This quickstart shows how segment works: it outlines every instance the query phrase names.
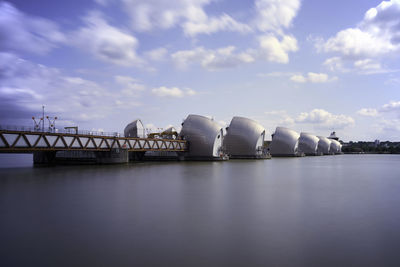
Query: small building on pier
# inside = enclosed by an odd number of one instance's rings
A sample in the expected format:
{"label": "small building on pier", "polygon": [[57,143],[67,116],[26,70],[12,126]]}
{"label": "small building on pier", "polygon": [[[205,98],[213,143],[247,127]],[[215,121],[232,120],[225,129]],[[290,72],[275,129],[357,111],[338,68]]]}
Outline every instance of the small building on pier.
{"label": "small building on pier", "polygon": [[146,136],[145,128],[143,125],[142,121],[139,119],[137,119],[127,125],[124,130],[124,135],[125,137],[138,138],[145,138]]}

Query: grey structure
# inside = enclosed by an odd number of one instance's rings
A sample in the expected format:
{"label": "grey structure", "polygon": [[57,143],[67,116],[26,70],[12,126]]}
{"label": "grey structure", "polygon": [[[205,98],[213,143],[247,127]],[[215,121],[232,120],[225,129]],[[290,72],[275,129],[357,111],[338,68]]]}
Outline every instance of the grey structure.
{"label": "grey structure", "polygon": [[162,139],[176,139],[176,138],[178,134],[177,135],[177,130],[173,127],[172,126],[166,129],[160,134]]}
{"label": "grey structure", "polygon": [[330,154],[330,146],[332,141],[331,140],[327,138],[322,136],[318,136],[319,139],[317,153],[320,155],[326,155]]}
{"label": "grey structure", "polygon": [[[180,160],[179,154],[177,152],[167,151],[146,151],[144,155],[144,159],[146,160],[157,161],[176,161]],[[158,138],[165,139],[176,139],[178,136],[177,132],[175,128],[171,126],[160,133],[159,132]]]}
{"label": "grey structure", "polygon": [[333,139],[329,139],[331,140],[330,149],[330,154],[340,154],[342,153],[341,150],[342,145],[337,141]]}
{"label": "grey structure", "polygon": [[191,114],[186,118],[182,124],[182,129],[179,135],[181,138],[188,141],[188,152],[184,154],[185,159],[204,160],[211,160],[224,159],[225,155],[222,150],[223,138],[223,129],[213,120],[203,116]]}
{"label": "grey structure", "polygon": [[317,155],[317,151],[319,139],[317,136],[307,133],[302,132],[300,135],[299,139],[298,148],[299,152],[303,153],[308,156],[313,156]]}
{"label": "grey structure", "polygon": [[266,150],[263,149],[264,142],[265,136],[265,131],[264,127],[255,121],[247,118],[237,116],[232,119],[230,124],[227,129],[227,133],[223,141],[225,152],[228,154],[229,158],[266,158],[267,156]]}
{"label": "grey structure", "polygon": [[146,138],[145,129],[141,120],[137,119],[127,125],[124,130],[124,136],[126,137]]}
{"label": "grey structure", "polygon": [[271,155],[274,156],[299,156],[300,154],[298,151],[298,144],[299,134],[296,132],[290,129],[282,127],[277,127],[274,134],[272,135],[272,139],[271,143],[269,147]]}

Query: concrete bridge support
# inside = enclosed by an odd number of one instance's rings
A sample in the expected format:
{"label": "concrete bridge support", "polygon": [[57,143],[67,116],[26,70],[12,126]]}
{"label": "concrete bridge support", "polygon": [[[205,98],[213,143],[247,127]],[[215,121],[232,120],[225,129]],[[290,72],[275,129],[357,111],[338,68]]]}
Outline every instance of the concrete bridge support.
{"label": "concrete bridge support", "polygon": [[144,151],[139,151],[137,152],[129,152],[129,161],[144,161],[144,157],[145,153]]}
{"label": "concrete bridge support", "polygon": [[129,161],[129,153],[127,149],[122,149],[116,148],[118,149],[113,149],[110,151],[104,151],[96,152],[96,162],[100,164],[107,164],[124,163],[128,163]]}
{"label": "concrete bridge support", "polygon": [[55,164],[56,162],[56,152],[54,151],[35,151],[33,154],[33,159],[34,165],[48,165]]}

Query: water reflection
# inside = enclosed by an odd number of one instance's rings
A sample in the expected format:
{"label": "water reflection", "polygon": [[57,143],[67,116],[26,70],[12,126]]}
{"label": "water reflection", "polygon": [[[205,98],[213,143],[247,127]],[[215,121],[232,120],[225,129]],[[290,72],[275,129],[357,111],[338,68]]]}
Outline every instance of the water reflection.
{"label": "water reflection", "polygon": [[400,175],[399,156],[367,155],[342,155],[344,156],[276,159],[263,161],[197,162],[171,163],[147,163],[109,166],[61,166],[49,168],[16,168],[0,169],[0,246],[2,266],[22,265],[57,266],[86,265],[149,266],[381,266],[397,266],[400,262],[396,248],[400,238],[398,207],[400,203]]}

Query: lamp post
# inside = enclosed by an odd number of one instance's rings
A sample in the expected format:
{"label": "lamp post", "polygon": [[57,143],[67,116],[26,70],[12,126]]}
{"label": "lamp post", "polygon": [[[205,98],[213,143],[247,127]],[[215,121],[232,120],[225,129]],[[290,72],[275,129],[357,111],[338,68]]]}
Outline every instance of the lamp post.
{"label": "lamp post", "polygon": [[42,119],[41,117],[42,123],[42,130],[44,133],[44,111],[45,107],[46,106],[42,105]]}
{"label": "lamp post", "polygon": [[41,121],[40,120],[36,121],[35,117],[32,117],[32,119],[34,123],[34,131],[39,131],[40,129],[40,123]]}
{"label": "lamp post", "polygon": [[52,132],[52,130],[55,130],[55,122],[57,119],[57,117],[52,118],[48,116],[46,116],[47,119],[49,123],[49,131]]}

